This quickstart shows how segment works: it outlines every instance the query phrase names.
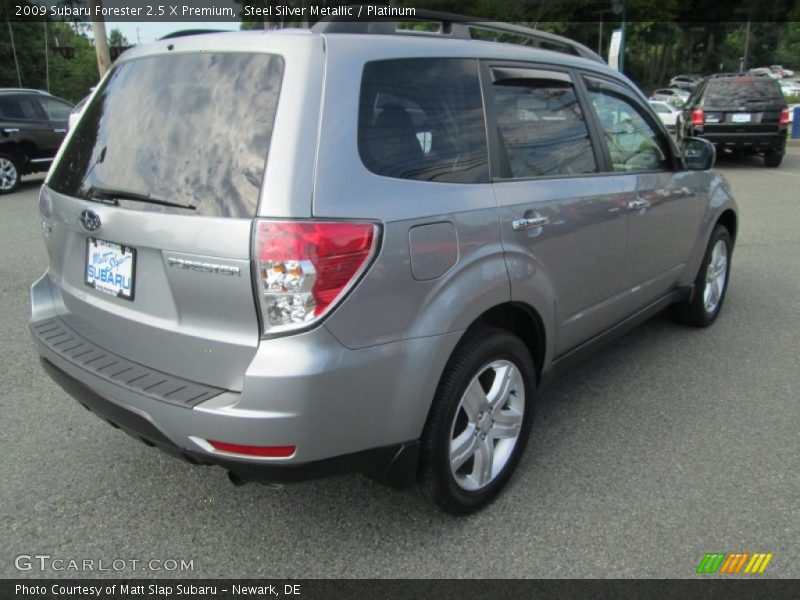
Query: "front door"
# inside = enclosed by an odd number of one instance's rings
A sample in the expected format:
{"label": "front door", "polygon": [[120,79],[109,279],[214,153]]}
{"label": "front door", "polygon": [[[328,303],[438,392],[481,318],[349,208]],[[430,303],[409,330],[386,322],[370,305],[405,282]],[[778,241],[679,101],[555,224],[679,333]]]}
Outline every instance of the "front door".
{"label": "front door", "polygon": [[490,127],[496,127],[494,189],[499,208],[502,238],[511,282],[511,299],[536,305],[549,300],[538,297],[548,289],[555,309],[556,329],[555,354],[561,354],[608,328],[621,317],[615,297],[620,291],[625,254],[627,219],[620,182],[603,174],[604,163],[598,146],[593,142],[585,116],[587,106],[580,100],[569,72],[529,66],[489,64],[485,71]]}

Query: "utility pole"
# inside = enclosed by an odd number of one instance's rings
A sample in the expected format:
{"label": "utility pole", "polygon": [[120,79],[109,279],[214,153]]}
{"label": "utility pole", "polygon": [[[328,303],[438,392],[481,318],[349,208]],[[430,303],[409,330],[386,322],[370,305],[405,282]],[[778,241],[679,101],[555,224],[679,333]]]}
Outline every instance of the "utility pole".
{"label": "utility pole", "polygon": [[[104,20],[102,16],[98,16],[92,22],[92,28],[97,58],[99,74],[102,79],[111,66],[111,61],[109,52],[108,43]],[[101,0],[92,0],[92,10],[95,15],[101,14],[100,8],[102,4]]]}

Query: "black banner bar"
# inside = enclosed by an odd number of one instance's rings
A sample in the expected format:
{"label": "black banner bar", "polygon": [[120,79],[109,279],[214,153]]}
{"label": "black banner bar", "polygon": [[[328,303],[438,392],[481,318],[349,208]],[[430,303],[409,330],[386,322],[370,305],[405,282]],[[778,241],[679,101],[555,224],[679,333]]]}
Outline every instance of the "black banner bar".
{"label": "black banner bar", "polygon": [[800,597],[800,580],[727,579],[711,577],[682,580],[281,580],[69,580],[0,580],[0,599],[7,600],[172,600],[180,599],[201,600],[238,600],[251,598],[293,600],[373,599],[390,600],[437,600],[574,598],[621,599],[633,598],[728,599],[768,598],[772,600],[793,599]]}

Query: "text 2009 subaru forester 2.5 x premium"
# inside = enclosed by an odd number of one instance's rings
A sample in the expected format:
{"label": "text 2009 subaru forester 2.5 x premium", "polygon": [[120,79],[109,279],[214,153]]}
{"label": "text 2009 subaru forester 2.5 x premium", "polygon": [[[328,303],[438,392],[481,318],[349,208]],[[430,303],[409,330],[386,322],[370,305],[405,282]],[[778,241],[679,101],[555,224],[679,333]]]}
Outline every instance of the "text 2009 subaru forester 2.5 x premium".
{"label": "text 2009 subaru forester 2.5 x premium", "polygon": [[40,208],[50,268],[33,286],[30,328],[47,372],[87,408],[143,441],[193,461],[228,468],[233,481],[287,482],[343,471],[363,472],[399,487],[416,482],[426,497],[453,514],[473,511],[492,499],[512,475],[530,431],[537,386],[571,360],[669,305],[681,320],[701,327],[714,321],[723,303],[738,219],[727,183],[711,171],[714,149],[706,140],[689,139],[680,153],[640,92],[582,45],[503,25],[557,51],[469,40],[470,27],[455,20],[437,36],[400,34],[391,23],[354,24],[330,21],[308,31],[223,33],[170,39],[128,51],[99,85],[42,188]]}

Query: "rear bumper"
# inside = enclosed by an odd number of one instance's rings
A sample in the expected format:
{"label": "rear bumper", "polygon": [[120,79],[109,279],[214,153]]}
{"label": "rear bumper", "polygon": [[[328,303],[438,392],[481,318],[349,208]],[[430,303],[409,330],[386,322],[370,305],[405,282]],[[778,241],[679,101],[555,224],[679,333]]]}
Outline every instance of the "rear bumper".
{"label": "rear bumper", "polygon": [[785,128],[777,132],[760,132],[756,133],[738,132],[708,132],[701,130],[695,130],[692,135],[706,139],[721,148],[767,150],[776,150],[782,153],[784,151],[786,140],[786,130]]}
{"label": "rear bumper", "polygon": [[[33,285],[31,329],[37,349],[50,376],[85,406],[138,439],[196,463],[221,465],[243,481],[288,482],[346,472],[365,472],[399,487],[413,480],[416,470],[416,446],[441,372],[460,334],[400,341],[359,350],[344,347],[323,327],[295,336],[262,341],[246,373],[241,393],[215,388],[203,402],[176,402],[165,387],[136,388],[140,382],[119,381],[99,367],[106,359],[85,366],[67,350],[84,340],[75,328],[69,331],[77,340],[57,346],[41,334],[44,322],[59,321],[60,303],[48,300],[59,293],[47,275]],[[207,443],[207,439],[252,446],[296,446],[296,454],[287,458],[257,458],[217,451]],[[160,374],[183,382],[179,376]]]}
{"label": "rear bumper", "polygon": [[339,474],[354,473],[364,473],[392,487],[402,488],[412,484],[415,478],[419,447],[418,441],[390,445],[342,456],[302,464],[292,463],[280,465],[251,463],[212,455],[182,448],[176,445],[146,416],[128,407],[114,403],[57,367],[46,358],[40,357],[43,370],[65,391],[96,416],[145,444],[197,465],[217,465],[228,470],[234,483],[258,482],[263,483],[292,483]]}

